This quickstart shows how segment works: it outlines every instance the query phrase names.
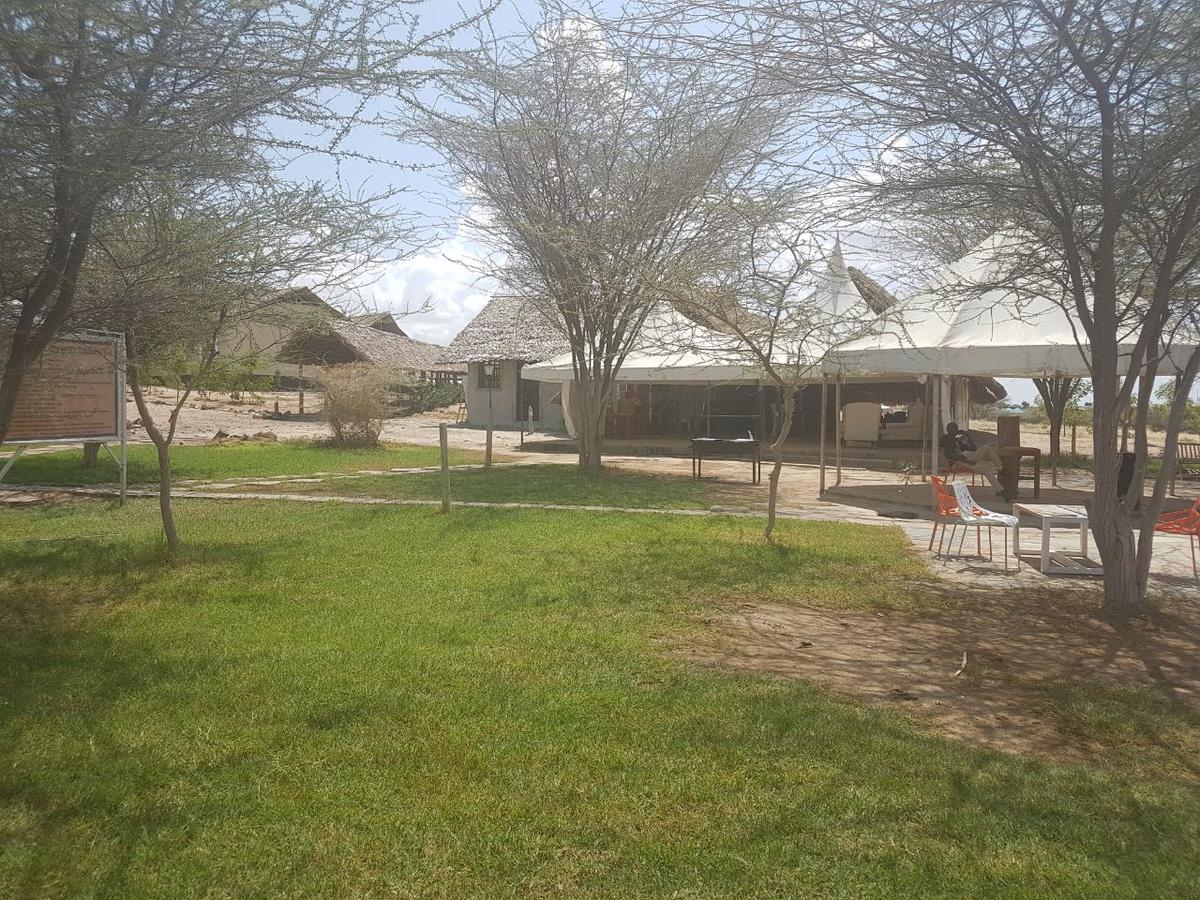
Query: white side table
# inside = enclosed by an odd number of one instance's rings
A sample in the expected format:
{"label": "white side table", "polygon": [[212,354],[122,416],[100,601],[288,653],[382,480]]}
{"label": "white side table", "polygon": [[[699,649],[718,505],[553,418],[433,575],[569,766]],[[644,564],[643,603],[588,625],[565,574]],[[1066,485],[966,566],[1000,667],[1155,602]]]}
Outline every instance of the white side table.
{"label": "white side table", "polygon": [[[1040,571],[1046,574],[1103,575],[1103,566],[1089,564],[1088,555],[1088,516],[1086,508],[1082,506],[1051,504],[1032,504],[1018,503],[1013,505],[1013,514],[1019,519],[1014,531],[1014,552],[1020,564],[1020,517],[1024,514],[1040,520],[1041,538]],[[1080,539],[1080,555],[1078,559],[1061,551],[1052,551],[1050,547],[1051,530],[1055,527],[1078,527]]]}

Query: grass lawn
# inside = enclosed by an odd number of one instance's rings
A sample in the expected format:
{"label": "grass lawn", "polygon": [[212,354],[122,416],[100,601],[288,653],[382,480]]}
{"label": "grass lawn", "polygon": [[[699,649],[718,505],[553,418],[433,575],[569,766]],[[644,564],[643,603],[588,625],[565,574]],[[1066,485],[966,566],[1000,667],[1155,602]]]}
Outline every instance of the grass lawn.
{"label": "grass lawn", "polygon": [[[305,475],[317,472],[333,472],[438,465],[440,457],[438,447],[403,445],[387,445],[373,449],[342,449],[308,442],[282,441],[276,442],[174,446],[172,450],[173,476],[177,479],[219,479],[242,476]],[[48,453],[28,453],[20,458],[5,477],[5,484],[81,485],[112,483],[119,480],[119,469],[102,450],[95,469],[82,469],[82,451],[75,449]],[[130,444],[128,448],[129,484],[157,482],[158,470],[154,448],[148,444]],[[482,462],[482,453],[451,449],[451,464]]]}
{"label": "grass lawn", "polygon": [[[495,467],[492,471],[464,470],[451,472],[451,493],[454,500],[488,502],[517,502],[668,509],[704,509],[721,502],[735,502],[745,497],[735,487],[710,480],[698,481],[689,477],[649,474],[607,467],[599,473],[582,473],[574,464],[543,464]],[[286,483],[269,489],[264,486],[253,489],[287,493],[312,493],[404,499],[441,499],[442,481],[439,473],[412,474],[330,479],[321,483]]]}
{"label": "grass lawn", "polygon": [[99,502],[0,513],[0,896],[382,895],[501,896],[1186,896],[1200,887],[1200,794],[1195,780],[1085,765],[1057,766],[975,750],[802,683],[730,674],[683,663],[664,649],[713,611],[749,597],[857,608],[921,604],[912,580],[924,571],[898,530],[828,523],[781,523],[779,545],[763,545],[756,522],[717,518],[461,509],[446,518],[425,509],[191,502],[179,506],[185,553],[176,565],[162,566],[154,506],[137,500],[123,510]]}

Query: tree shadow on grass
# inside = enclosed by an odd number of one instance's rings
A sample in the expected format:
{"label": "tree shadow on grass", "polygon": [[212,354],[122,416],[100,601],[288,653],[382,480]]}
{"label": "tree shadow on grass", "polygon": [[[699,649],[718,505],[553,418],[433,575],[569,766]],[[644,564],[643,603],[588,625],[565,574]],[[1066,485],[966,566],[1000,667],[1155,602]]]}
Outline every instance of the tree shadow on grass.
{"label": "tree shadow on grass", "polygon": [[[188,765],[155,735],[154,709],[166,684],[174,695],[192,696],[210,673],[193,659],[168,659],[153,643],[113,637],[102,629],[87,628],[34,637],[14,631],[0,636],[0,697],[0,806],[21,811],[5,831],[14,848],[6,875],[14,896],[34,896],[62,889],[62,865],[68,863],[71,874],[94,889],[105,885],[115,895],[123,894],[129,864],[147,842],[154,843],[156,833],[169,829],[174,839],[201,833],[209,819],[203,810],[219,816],[219,807],[191,803],[186,817],[154,801],[186,775]],[[143,705],[146,730],[130,724],[130,710]],[[80,833],[95,833],[96,839],[79,844]]]}
{"label": "tree shadow on grass", "polygon": [[274,560],[295,555],[303,549],[300,539],[245,541],[196,540],[186,544],[181,554],[170,558],[160,537],[133,537],[79,537],[11,542],[0,545],[0,626],[25,630],[58,630],[88,611],[119,608],[140,596],[150,596],[157,584],[170,585],[172,598],[183,603],[203,599],[205,586],[214,581],[253,577]]}

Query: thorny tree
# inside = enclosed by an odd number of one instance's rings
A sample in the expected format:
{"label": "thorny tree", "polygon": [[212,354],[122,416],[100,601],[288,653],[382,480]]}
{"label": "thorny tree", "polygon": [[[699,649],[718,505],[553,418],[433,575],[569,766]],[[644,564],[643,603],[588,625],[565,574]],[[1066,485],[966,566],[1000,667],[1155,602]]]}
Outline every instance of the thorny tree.
{"label": "thorny tree", "polygon": [[[1154,377],[1179,372],[1183,386],[1170,412],[1161,470],[1141,508],[1142,521],[1151,523],[1161,508],[1175,463],[1179,427],[1200,357],[1193,349],[1196,293],[1190,284],[1200,247],[1200,23],[1193,0],[1117,1],[1100,4],[1060,0],[818,0],[812,4],[708,3],[729,26],[703,39],[726,56],[787,76],[790,71],[820,72],[839,130],[887,148],[882,178],[869,186],[877,200],[916,220],[942,209],[1003,223],[1028,237],[1012,269],[1054,281],[1078,327],[1091,378],[1096,486],[1090,519],[1104,567],[1105,609],[1122,617],[1144,608],[1154,533],[1150,527],[1135,533],[1130,508],[1141,494],[1148,463],[1147,418]],[[1135,394],[1135,472],[1129,501],[1118,494],[1120,412]]]}
{"label": "thorny tree", "polygon": [[[127,356],[127,380],[145,432],[155,446],[159,470],[159,506],[168,553],[176,553],[180,543],[171,502],[171,449],[180,413],[192,391],[223,371],[241,371],[250,360],[239,356],[236,343],[223,339],[244,322],[271,322],[277,317],[296,315],[286,286],[299,278],[327,293],[344,289],[406,236],[390,215],[377,209],[374,199],[343,196],[316,185],[296,186],[267,179],[263,184],[192,188],[163,184],[145,185],[125,198],[121,214],[106,217],[104,231],[94,235],[95,249],[84,272],[86,291],[79,297],[77,318],[82,322],[124,332]],[[162,422],[156,420],[144,388],[168,359],[186,380]],[[245,354],[254,354],[259,348],[244,347]]]}
{"label": "thorny tree", "polygon": [[[418,77],[407,65],[436,34],[419,34],[413,7],[370,0],[267,0],[258,4],[224,0],[61,0],[14,0],[0,12],[0,267],[0,356],[6,359],[0,381],[0,438],[2,442],[24,374],[71,316],[93,240],[109,215],[121,215],[121,195],[149,181],[196,182],[279,165],[293,152],[341,153],[339,143],[363,113],[365,98]],[[361,98],[341,113],[347,96]]]}
{"label": "thorny tree", "polygon": [[1063,376],[1049,376],[1032,379],[1042,400],[1048,420],[1050,432],[1050,453],[1053,469],[1053,478],[1057,480],[1057,461],[1061,455],[1061,438],[1065,415],[1068,408],[1086,393],[1088,387],[1085,380]]}
{"label": "thorny tree", "polygon": [[813,222],[802,231],[801,207],[778,202],[791,191],[781,184],[769,205],[755,204],[757,221],[747,220],[745,230],[731,233],[729,265],[721,286],[710,292],[695,291],[675,298],[675,304],[700,324],[690,331],[681,330],[672,338],[680,348],[743,366],[774,390],[772,428],[768,440],[773,464],[769,477],[765,538],[771,539],[775,526],[784,446],[792,427],[798,389],[818,378],[831,349],[864,333],[880,310],[871,308],[854,286],[837,239],[826,262],[815,242],[823,222]]}
{"label": "thorny tree", "polygon": [[744,79],[716,71],[706,60],[647,55],[622,33],[552,9],[539,27],[505,40],[480,32],[478,48],[443,55],[445,104],[425,111],[416,124],[442,155],[474,210],[472,225],[496,254],[505,286],[560,327],[571,348],[575,386],[572,416],[577,428],[581,469],[599,469],[605,422],[616,375],[654,305],[690,284],[703,284],[722,255],[728,206],[715,201],[736,185],[750,193],[779,130],[780,104],[753,97]]}

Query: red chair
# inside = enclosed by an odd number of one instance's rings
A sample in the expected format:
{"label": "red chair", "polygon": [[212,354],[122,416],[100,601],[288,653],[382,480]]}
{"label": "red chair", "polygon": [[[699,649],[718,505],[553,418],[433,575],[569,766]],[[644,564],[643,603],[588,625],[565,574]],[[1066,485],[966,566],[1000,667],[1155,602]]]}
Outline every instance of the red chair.
{"label": "red chair", "polygon": [[1200,497],[1190,508],[1161,514],[1156,521],[1154,531],[1163,533],[1188,536],[1192,560],[1194,578],[1200,579],[1197,568],[1196,544],[1200,534]]}
{"label": "red chair", "polygon": [[929,544],[929,550],[933,551],[933,543],[940,526],[943,538],[938,542],[937,556],[941,556],[945,538],[947,522],[952,522],[956,524],[961,521],[957,498],[944,479],[931,475],[931,486],[933,491],[935,510],[934,525]]}

